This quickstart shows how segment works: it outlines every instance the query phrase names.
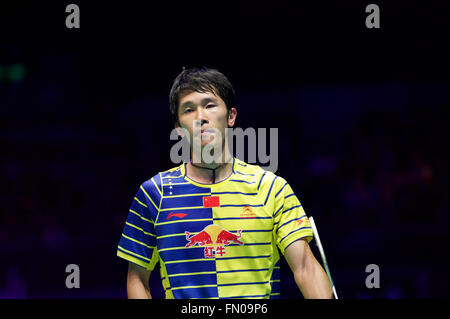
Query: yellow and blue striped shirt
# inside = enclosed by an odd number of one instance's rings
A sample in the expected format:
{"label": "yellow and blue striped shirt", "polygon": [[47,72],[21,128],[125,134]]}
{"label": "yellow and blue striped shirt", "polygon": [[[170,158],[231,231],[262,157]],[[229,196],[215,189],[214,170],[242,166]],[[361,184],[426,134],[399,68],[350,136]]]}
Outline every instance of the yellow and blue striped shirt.
{"label": "yellow and blue striped shirt", "polygon": [[185,163],[167,171],[161,172],[142,184],[133,200],[118,247],[117,255],[151,271],[159,261],[163,286],[167,298],[278,298],[280,293],[280,258],[277,246],[284,255],[285,248],[297,240],[303,238],[310,242],[313,236],[311,226],[302,206],[286,180],[255,165],[250,165],[234,157],[231,175],[227,179],[215,184],[202,184],[194,181],[187,176]]}

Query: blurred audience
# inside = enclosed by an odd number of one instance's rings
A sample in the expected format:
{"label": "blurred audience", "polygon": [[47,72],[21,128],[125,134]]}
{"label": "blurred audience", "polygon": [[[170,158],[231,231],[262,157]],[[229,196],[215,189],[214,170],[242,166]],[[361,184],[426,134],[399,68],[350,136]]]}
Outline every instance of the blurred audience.
{"label": "blurred audience", "polygon": [[[59,108],[65,105],[64,90],[47,90],[45,83],[31,82],[17,89],[18,83],[14,83],[14,90],[9,90],[8,83],[0,83],[3,104],[7,109],[1,130],[6,145],[0,159],[0,204],[2,211],[0,218],[0,298],[65,296],[63,263],[82,263],[91,265],[89,271],[81,267],[85,284],[95,297],[95,287],[112,287],[108,296],[123,297],[125,274],[116,272],[121,261],[114,256],[131,200],[140,184],[157,172],[172,167],[168,155],[159,156],[168,146],[169,138],[153,138],[142,135],[146,128],[133,126],[143,124],[143,119],[136,118],[137,111],[127,113],[125,106],[108,109],[108,105],[98,105],[99,110],[108,110],[108,116],[101,116],[88,109],[83,98],[70,107],[77,108],[69,117]],[[447,143],[426,144],[418,139],[421,128],[437,131],[432,120],[425,126],[417,115],[410,121],[403,121],[392,131],[392,123],[402,117],[405,110],[397,109],[382,114],[367,111],[354,125],[340,135],[314,145],[291,145],[292,151],[305,165],[298,170],[297,160],[281,168],[307,210],[319,215],[324,236],[334,240],[326,242],[328,259],[336,261],[331,268],[345,298],[424,298],[449,294],[436,274],[448,265],[448,253],[422,253],[416,249],[439,250],[448,235],[448,156],[442,149]],[[346,256],[370,256],[375,251],[383,250],[381,270],[386,273],[391,264],[401,264],[404,251],[420,255],[425,259],[410,257],[403,266],[413,271],[383,276],[381,292],[376,294],[366,289],[363,281],[357,284],[345,270],[354,260],[340,260],[340,247],[345,247]],[[168,106],[154,105],[149,97],[136,104],[142,109],[157,107],[161,114],[168,113]],[[446,128],[442,127],[435,135],[436,140],[447,134]],[[28,105],[33,115],[25,114],[19,107]],[[44,99],[48,109],[39,109],[39,99]],[[287,166],[297,173],[286,176]],[[443,122],[436,111],[436,123]],[[432,245],[419,244],[432,239]],[[100,121],[91,120],[96,116]]]}

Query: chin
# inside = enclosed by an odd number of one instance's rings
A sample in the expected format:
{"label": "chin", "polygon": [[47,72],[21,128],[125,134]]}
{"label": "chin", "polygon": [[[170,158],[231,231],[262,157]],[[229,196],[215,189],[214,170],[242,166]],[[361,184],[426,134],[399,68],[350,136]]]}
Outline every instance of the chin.
{"label": "chin", "polygon": [[211,144],[209,143],[214,142],[214,138],[215,140],[214,136],[210,135],[208,136],[202,137],[201,140],[202,145]]}
{"label": "chin", "polygon": [[214,147],[214,144],[212,142],[214,141],[210,140],[206,140],[201,142],[201,146],[204,147],[208,145],[212,145],[210,146]]}

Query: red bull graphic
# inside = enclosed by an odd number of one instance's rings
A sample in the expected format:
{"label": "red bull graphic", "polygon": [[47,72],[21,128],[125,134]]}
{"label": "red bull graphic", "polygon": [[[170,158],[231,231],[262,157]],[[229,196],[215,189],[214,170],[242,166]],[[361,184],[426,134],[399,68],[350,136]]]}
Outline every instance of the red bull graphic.
{"label": "red bull graphic", "polygon": [[238,239],[242,237],[242,230],[238,230],[237,234],[232,233],[215,224],[211,224],[206,227],[200,232],[195,235],[190,236],[190,232],[186,231],[186,239],[188,242],[185,247],[195,246],[196,243],[200,246],[205,246],[204,250],[204,254],[205,258],[212,258],[216,255],[222,256],[226,254],[225,247],[229,245],[233,242],[243,246],[244,243]]}

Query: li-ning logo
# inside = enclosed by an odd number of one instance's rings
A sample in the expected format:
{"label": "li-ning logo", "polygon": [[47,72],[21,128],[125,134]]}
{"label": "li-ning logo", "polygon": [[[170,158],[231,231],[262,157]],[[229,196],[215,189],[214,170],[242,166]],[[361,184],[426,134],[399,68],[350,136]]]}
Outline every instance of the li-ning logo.
{"label": "li-ning logo", "polygon": [[212,258],[216,255],[223,256],[226,252],[224,247],[229,245],[233,242],[243,246],[244,243],[238,239],[242,236],[242,230],[238,230],[238,234],[237,235],[230,232],[215,224],[211,224],[206,227],[200,232],[190,237],[190,233],[187,231],[185,231],[187,243],[185,247],[189,247],[197,244],[200,246],[205,246],[204,251],[204,258]]}
{"label": "li-ning logo", "polygon": [[181,218],[185,217],[188,214],[182,213],[175,213],[171,212],[167,215],[166,220],[168,220],[172,217],[176,217]]}

